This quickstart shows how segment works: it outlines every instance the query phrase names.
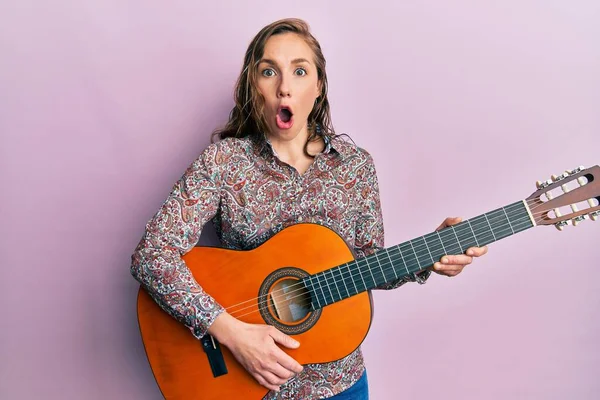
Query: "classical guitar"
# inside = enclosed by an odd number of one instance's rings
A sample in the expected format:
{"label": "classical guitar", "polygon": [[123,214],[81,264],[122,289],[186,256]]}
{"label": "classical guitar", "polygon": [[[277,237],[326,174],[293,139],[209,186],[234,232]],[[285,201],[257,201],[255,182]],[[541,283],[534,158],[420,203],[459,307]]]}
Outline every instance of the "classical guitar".
{"label": "classical guitar", "polygon": [[[352,249],[333,231],[320,225],[303,223],[285,228],[256,249],[240,251],[211,247],[196,247],[182,257],[200,285],[234,316],[243,321],[256,324],[269,324],[296,338],[302,345],[297,349],[283,349],[301,364],[330,362],[346,356],[361,344],[369,331],[372,315],[370,289],[428,268],[445,254],[462,254],[471,246],[483,246],[539,225],[554,225],[561,230],[568,224],[575,225],[587,218],[595,220],[600,216],[600,166],[586,169],[579,167],[543,182],[537,181],[538,189],[527,198],[464,221],[456,225],[415,238],[360,259],[355,259]],[[208,334],[201,340],[195,339],[185,327],[161,309],[141,287],[137,301],[138,321],[147,356],[159,388],[166,399],[261,399],[268,390],[258,384],[226,348]]]}

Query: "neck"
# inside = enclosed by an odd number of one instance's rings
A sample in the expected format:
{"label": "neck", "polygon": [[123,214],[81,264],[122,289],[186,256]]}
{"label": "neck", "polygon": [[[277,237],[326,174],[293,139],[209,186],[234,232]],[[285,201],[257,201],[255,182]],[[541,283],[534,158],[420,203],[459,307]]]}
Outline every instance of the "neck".
{"label": "neck", "polygon": [[305,125],[296,135],[292,137],[285,134],[276,135],[272,134],[269,134],[269,140],[273,148],[281,160],[288,162],[293,162],[304,158],[304,147],[308,138],[308,132]]}
{"label": "neck", "polygon": [[522,200],[512,204],[464,221],[440,231],[436,231],[389,248],[381,250],[369,256],[326,270],[302,279],[311,296],[313,309],[317,309],[387,283],[399,280],[430,267],[444,255],[461,254],[471,247],[480,247],[528,229],[534,226],[529,209]]}

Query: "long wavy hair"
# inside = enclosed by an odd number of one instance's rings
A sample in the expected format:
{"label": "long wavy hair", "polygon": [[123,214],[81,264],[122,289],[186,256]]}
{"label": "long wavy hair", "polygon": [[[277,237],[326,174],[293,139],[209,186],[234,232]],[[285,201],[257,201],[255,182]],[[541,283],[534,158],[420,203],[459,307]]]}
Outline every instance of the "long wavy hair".
{"label": "long wavy hair", "polygon": [[321,88],[321,92],[308,118],[308,126],[309,136],[303,151],[309,156],[307,149],[309,141],[317,140],[319,136],[336,137],[331,121],[329,101],[327,97],[328,87],[326,68],[326,62],[319,43],[311,33],[309,26],[305,21],[295,18],[289,18],[276,21],[262,28],[249,44],[245,56],[242,70],[237,80],[234,92],[235,105],[230,113],[228,121],[224,127],[216,129],[212,135],[212,140],[216,137],[223,139],[230,137],[240,138],[250,136],[260,141],[264,140],[269,129],[264,114],[264,99],[257,89],[258,64],[263,56],[266,42],[272,36],[279,34],[291,32],[296,34],[303,38],[312,50]]}

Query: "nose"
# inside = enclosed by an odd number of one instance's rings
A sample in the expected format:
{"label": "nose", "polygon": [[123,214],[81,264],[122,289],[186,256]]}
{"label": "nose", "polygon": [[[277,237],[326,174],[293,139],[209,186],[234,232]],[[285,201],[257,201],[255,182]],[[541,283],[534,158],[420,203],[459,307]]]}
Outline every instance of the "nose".
{"label": "nose", "polygon": [[290,85],[289,78],[282,76],[279,83],[278,92],[278,96],[279,98],[286,97],[290,97],[291,95],[291,89]]}

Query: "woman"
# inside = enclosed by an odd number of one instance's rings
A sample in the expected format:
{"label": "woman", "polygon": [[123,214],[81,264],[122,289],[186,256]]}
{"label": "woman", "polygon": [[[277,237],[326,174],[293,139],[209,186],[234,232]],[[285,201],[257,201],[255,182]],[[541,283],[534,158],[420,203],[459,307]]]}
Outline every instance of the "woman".
{"label": "woman", "polygon": [[[203,226],[212,219],[224,248],[253,249],[282,229],[299,222],[310,222],[328,226],[353,245],[358,259],[384,248],[384,234],[375,166],[369,153],[334,134],[330,119],[325,61],[319,44],[303,20],[287,19],[274,22],[261,30],[249,45],[235,92],[235,104],[226,127],[214,133],[221,140],[211,144],[189,167],[176,183],[167,199],[146,227],[146,231],[133,255],[131,272],[162,308],[190,329],[198,340],[208,333],[224,344],[259,383],[270,390],[266,399],[359,399],[368,398],[367,377],[360,348],[341,360],[325,364],[301,365],[285,353],[278,345],[294,348],[300,345],[294,339],[267,325],[248,324],[233,317],[194,280],[181,257],[197,243]],[[486,254],[487,247],[469,249],[466,255],[445,256],[431,268],[413,276],[382,285],[379,289],[394,289],[409,281],[424,283],[432,271],[449,276],[457,275],[476,256]],[[461,221],[449,217],[438,229]]]}

